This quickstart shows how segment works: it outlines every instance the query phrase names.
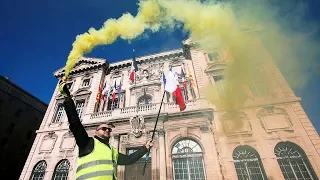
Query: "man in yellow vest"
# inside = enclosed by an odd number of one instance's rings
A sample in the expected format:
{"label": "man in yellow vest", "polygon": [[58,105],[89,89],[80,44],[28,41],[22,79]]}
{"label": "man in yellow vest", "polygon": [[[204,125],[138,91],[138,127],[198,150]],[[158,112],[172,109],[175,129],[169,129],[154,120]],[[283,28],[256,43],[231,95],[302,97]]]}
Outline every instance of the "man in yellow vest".
{"label": "man in yellow vest", "polygon": [[69,127],[74,136],[74,137],[79,148],[79,155],[76,168],[76,180],[84,180],[88,179],[93,180],[117,180],[117,165],[128,165],[132,164],[138,160],[144,155],[145,155],[152,146],[152,141],[147,142],[145,146],[143,146],[134,153],[130,155],[125,155],[118,152],[116,148],[112,147],[109,143],[110,135],[114,126],[111,124],[101,124],[96,128],[95,137],[89,137],[80,120],[77,113],[75,105],[72,99],[69,91],[64,82],[59,85],[59,90],[65,98],[64,103],[64,108],[66,112],[68,119],[69,123]]}

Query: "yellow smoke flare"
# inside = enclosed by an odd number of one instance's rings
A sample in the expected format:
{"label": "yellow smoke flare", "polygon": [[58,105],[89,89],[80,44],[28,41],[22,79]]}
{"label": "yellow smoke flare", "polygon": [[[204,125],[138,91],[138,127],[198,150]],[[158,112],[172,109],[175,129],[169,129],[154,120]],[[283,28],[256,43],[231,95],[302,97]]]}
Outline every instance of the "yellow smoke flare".
{"label": "yellow smoke flare", "polygon": [[[289,67],[296,70],[303,64],[309,64],[299,60],[299,58],[306,57],[301,49],[313,49],[313,53],[308,52],[307,56],[318,54],[315,47],[309,48],[312,43],[304,36],[297,36],[301,39],[297,39],[296,33],[288,31],[290,22],[286,19],[282,20],[276,19],[276,10],[271,8],[264,0],[259,1],[249,0],[240,0],[230,3],[218,3],[214,0],[203,2],[192,0],[140,0],[138,12],[135,17],[128,13],[124,14],[118,19],[108,19],[104,24],[100,30],[90,28],[88,32],[77,36],[72,49],[68,57],[65,72],[65,78],[67,78],[76,61],[86,53],[89,53],[96,45],[106,45],[111,44],[119,37],[126,40],[131,40],[136,38],[148,30],[155,32],[160,30],[160,28],[173,28],[182,23],[185,31],[189,33],[192,40],[205,52],[211,52],[215,49],[219,48],[227,51],[230,56],[222,60],[228,60],[229,66],[225,72],[225,91],[223,97],[219,96],[215,85],[211,85],[203,89],[209,100],[219,108],[224,109],[233,109],[238,108],[244,105],[248,99],[248,83],[253,82],[257,82],[258,89],[263,89],[263,95],[270,94],[275,87],[279,86],[274,78],[274,70],[269,69],[265,70],[263,64],[268,64],[270,59],[275,56],[277,62],[286,62],[281,64],[290,64],[290,66],[284,66],[284,68]],[[295,71],[290,78],[295,80],[297,84],[305,80],[304,72],[299,72]],[[245,32],[246,29],[252,30],[263,27],[263,31],[251,32]],[[265,103],[271,101],[270,96],[265,99]],[[280,51],[283,47],[285,51]]]}
{"label": "yellow smoke flare", "polygon": [[142,34],[147,28],[153,31],[157,31],[161,25],[157,24],[160,23],[161,14],[159,5],[153,0],[149,1],[140,1],[139,6],[139,12],[135,18],[129,13],[124,14],[118,19],[109,19],[106,21],[101,29],[97,30],[91,27],[88,32],[77,36],[76,39],[72,45],[73,47],[68,57],[65,69],[65,73],[64,80],[68,77],[70,72],[79,58],[80,58],[85,54],[91,52],[94,47],[98,45],[106,45],[111,44],[119,37],[126,40],[130,40],[135,38]]}

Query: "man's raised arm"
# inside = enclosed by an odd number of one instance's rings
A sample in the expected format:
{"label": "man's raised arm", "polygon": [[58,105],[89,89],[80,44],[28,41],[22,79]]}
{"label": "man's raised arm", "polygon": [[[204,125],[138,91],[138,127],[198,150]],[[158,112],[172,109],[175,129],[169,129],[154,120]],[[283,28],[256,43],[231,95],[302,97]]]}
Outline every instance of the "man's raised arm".
{"label": "man's raised arm", "polygon": [[80,120],[73,100],[68,89],[65,85],[65,83],[61,83],[59,86],[59,89],[62,94],[65,98],[63,105],[66,112],[69,124],[69,128],[73,134],[75,138],[77,144],[79,148],[83,148],[86,147],[90,139],[82,124]]}

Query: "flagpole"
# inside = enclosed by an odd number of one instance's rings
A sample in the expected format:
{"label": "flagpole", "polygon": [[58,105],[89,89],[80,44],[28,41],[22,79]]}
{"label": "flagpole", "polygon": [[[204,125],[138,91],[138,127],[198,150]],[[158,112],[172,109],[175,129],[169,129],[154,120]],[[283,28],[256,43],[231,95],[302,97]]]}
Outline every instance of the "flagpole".
{"label": "flagpole", "polygon": [[[135,92],[135,96],[137,101],[136,104],[137,102],[136,107],[136,112],[138,115],[139,109],[139,104],[137,94],[136,78],[137,72],[136,74],[136,69],[133,71],[135,71],[134,76],[134,80]],[[135,60],[135,49],[133,49],[133,57]]]}
{"label": "flagpole", "polygon": [[[163,101],[165,94],[166,91],[164,90],[162,98],[160,105],[160,106],[157,117],[156,122],[154,127],[152,136],[151,141],[153,141],[157,125],[159,118],[159,114],[160,116],[161,109],[163,102]],[[146,174],[145,173],[145,171],[148,159],[149,159],[150,151],[151,147],[150,147],[147,153],[143,169],[142,175]]]}

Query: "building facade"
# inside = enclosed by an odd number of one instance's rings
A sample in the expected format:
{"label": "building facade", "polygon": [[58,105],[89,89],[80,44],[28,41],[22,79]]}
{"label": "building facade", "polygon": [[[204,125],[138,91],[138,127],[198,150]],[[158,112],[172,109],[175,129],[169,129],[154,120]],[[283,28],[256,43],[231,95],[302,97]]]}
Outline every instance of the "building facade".
{"label": "building facade", "polygon": [[[205,94],[200,90],[210,84],[217,87],[221,82],[224,69],[228,68],[228,64],[231,57],[227,49],[217,49],[210,53],[204,52],[193,45],[189,39],[182,43],[183,48],[136,58],[138,65],[138,70],[135,83],[130,83],[129,76],[132,59],[122,61],[109,64],[106,60],[102,59],[84,57],[78,61],[70,76],[67,84],[73,96],[77,110],[84,126],[89,134],[93,135],[98,124],[108,122],[112,122],[115,126],[110,143],[122,153],[127,154],[134,152],[136,148],[145,144],[147,140],[151,138],[163,95],[164,98],[155,135],[155,140],[147,166],[145,175],[141,176],[144,158],[132,165],[118,167],[118,176],[120,180],[165,179],[185,180],[198,179],[215,180],[226,179],[230,180],[241,179],[318,179],[320,175],[320,141],[319,136],[299,102],[301,99],[295,95],[276,66],[271,60],[265,63],[274,76],[275,81],[278,85],[273,94],[272,101],[265,102],[259,93],[258,89],[249,88],[249,97],[245,107],[231,113],[218,109],[206,100]],[[36,179],[75,179],[75,168],[78,150],[73,137],[68,128],[67,118],[62,106],[63,98],[57,89],[58,84],[55,90],[21,175],[19,180]],[[162,72],[168,72],[170,67],[176,73],[181,84],[181,88],[187,107],[184,111],[180,112],[171,95],[164,92],[164,87],[162,79]],[[99,88],[103,88],[106,81],[106,88],[116,89],[114,98],[107,96],[105,100],[100,98]],[[63,67],[55,72],[55,76],[60,80],[64,71]],[[240,128],[234,128],[234,118],[243,124]],[[188,83],[183,84],[183,73]]]}
{"label": "building facade", "polygon": [[39,128],[47,108],[47,104],[32,95],[12,82],[7,78],[0,76],[0,158],[2,163],[0,165],[0,174],[3,179],[18,179],[33,143],[36,136],[36,132]]}

